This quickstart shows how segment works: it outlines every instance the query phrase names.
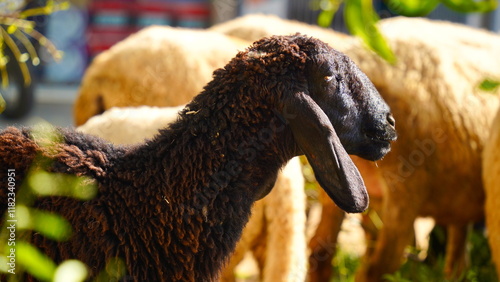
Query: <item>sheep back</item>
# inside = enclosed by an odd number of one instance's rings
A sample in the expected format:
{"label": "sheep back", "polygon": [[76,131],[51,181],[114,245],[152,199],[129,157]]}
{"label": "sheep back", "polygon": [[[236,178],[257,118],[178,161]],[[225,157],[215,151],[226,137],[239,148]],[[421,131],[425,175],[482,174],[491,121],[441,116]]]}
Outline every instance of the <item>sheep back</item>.
{"label": "sheep back", "polygon": [[244,16],[222,23],[213,26],[208,29],[211,31],[219,32],[230,36],[240,38],[249,41],[254,41],[264,37],[275,35],[289,35],[298,32],[320,39],[334,48],[341,50],[346,48],[352,44],[352,37],[328,28],[323,28],[303,23],[298,21],[282,19],[274,15],[253,14]]}
{"label": "sheep back", "polygon": [[179,112],[185,106],[160,108],[158,107],[142,106],[140,107],[125,107],[121,108],[115,107],[105,111],[103,114],[91,118],[85,123],[76,129],[82,132],[98,136],[115,144],[134,144],[143,142],[145,139],[149,139],[158,133],[159,129],[168,127],[168,124],[176,120]]}
{"label": "sheep back", "polygon": [[97,56],[88,68],[84,76],[74,107],[74,117],[76,125],[81,125],[91,117],[113,107],[121,107],[146,105],[163,107],[185,104],[201,91],[204,85],[211,80],[213,70],[223,66],[236,54],[238,50],[243,50],[249,43],[240,39],[227,36],[215,32],[160,26],[152,26],[144,29],[130,36]]}

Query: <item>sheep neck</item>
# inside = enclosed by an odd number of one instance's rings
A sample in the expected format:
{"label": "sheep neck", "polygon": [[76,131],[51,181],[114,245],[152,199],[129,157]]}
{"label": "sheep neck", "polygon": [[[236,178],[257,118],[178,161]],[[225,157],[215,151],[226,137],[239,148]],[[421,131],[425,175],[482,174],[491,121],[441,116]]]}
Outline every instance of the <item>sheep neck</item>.
{"label": "sheep neck", "polygon": [[[195,259],[183,258],[191,263],[194,272],[217,275],[214,271],[221,268],[234,248],[250,215],[250,211],[254,201],[266,195],[274,185],[278,171],[296,152],[291,141],[291,133],[279,116],[271,110],[261,108],[240,110],[235,108],[231,102],[225,102],[226,110],[221,103],[204,101],[210,94],[200,95],[184,110],[179,120],[163,131],[150,142],[144,146],[136,148],[129,154],[141,160],[130,160],[126,163],[142,165],[137,168],[137,175],[131,180],[136,182],[138,187],[143,187],[146,198],[154,198],[158,200],[156,216],[168,215],[175,224],[166,227],[167,241],[180,242],[187,236],[193,240],[192,246],[185,246],[186,250],[175,254],[175,258],[185,253],[196,253]],[[140,185],[140,183],[149,183],[160,177],[159,183],[163,183],[162,188]],[[144,164],[149,164],[156,169],[144,169]],[[171,250],[166,250],[167,257],[172,257]],[[144,156],[148,156],[148,160],[144,162]],[[181,235],[177,230],[183,230]]]}

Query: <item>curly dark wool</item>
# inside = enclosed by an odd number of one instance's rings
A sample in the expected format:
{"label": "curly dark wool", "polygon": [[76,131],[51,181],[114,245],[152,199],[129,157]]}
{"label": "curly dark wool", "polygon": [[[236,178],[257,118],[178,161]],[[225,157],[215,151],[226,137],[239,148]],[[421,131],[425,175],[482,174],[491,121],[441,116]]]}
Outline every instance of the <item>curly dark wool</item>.
{"label": "curly dark wool", "polygon": [[[116,147],[97,138],[70,130],[59,129],[64,139],[52,152],[34,142],[28,130],[9,128],[0,133],[0,170],[2,174],[9,168],[16,168],[19,184],[38,153],[54,160],[49,171],[90,176],[98,182],[98,195],[92,200],[82,201],[66,197],[46,197],[38,199],[35,204],[36,208],[55,212],[65,217],[73,227],[73,235],[68,242],[55,242],[37,234],[32,235],[32,242],[57,262],[71,258],[79,259],[89,266],[91,277],[95,277],[112,257],[123,258],[127,269],[126,281],[216,281],[221,268],[233,250],[248,219],[253,202],[267,194],[274,184],[278,171],[290,158],[301,153],[294,141],[292,133],[279,114],[283,109],[282,101],[288,93],[304,90],[307,85],[303,71],[315,55],[333,50],[325,44],[312,38],[298,36],[274,37],[258,41],[245,52],[241,52],[225,67],[214,72],[214,80],[182,111],[178,120],[144,145],[129,147]],[[6,211],[6,178],[2,175],[0,194],[1,211]],[[342,63],[343,57],[339,57],[339,69]]]}

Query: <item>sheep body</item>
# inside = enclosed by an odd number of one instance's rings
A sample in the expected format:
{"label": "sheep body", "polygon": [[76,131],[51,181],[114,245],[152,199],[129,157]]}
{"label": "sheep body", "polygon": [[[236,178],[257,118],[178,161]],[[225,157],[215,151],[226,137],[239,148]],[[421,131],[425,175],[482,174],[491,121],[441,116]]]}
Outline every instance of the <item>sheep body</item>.
{"label": "sheep body", "polygon": [[483,178],[486,195],[486,205],[485,209],[486,215],[486,220],[488,232],[488,239],[491,250],[493,260],[496,266],[497,273],[500,273],[500,214],[499,210],[500,202],[500,110],[499,110],[492,125],[490,136],[484,147],[483,156]]}
{"label": "sheep body", "polygon": [[176,107],[152,107],[148,106],[134,107],[112,108],[99,115],[92,117],[84,124],[78,127],[77,130],[87,134],[94,135],[109,141],[115,144],[122,144],[126,145],[142,143],[147,139],[154,137],[158,133],[159,129],[165,128],[177,119],[179,113],[185,105]]}
{"label": "sheep body", "polygon": [[[360,212],[367,208],[368,200],[364,184],[348,154],[356,154],[367,159],[376,160],[387,154],[396,132],[387,118],[390,111],[366,76],[345,56],[319,40],[299,35],[266,38],[254,43],[246,52],[241,52],[223,68],[214,71],[214,78],[205,88],[179,115],[179,119],[146,143],[136,146],[118,147],[93,136],[59,128],[62,140],[47,148],[31,137],[29,131],[10,127],[0,133],[0,169],[17,168],[16,183],[21,183],[23,176],[37,154],[50,158],[49,171],[78,175],[85,175],[94,178],[98,188],[98,196],[86,202],[58,196],[40,198],[34,203],[34,207],[63,215],[76,230],[67,242],[55,242],[36,233],[31,236],[31,242],[57,262],[69,258],[76,258],[89,265],[92,278],[105,266],[107,260],[118,257],[123,259],[129,277],[136,281],[159,281],[163,280],[212,281],[216,279],[222,266],[233,249],[249,216],[252,204],[270,192],[280,168],[295,155],[306,154],[322,186],[340,207],[350,212]],[[0,192],[2,211],[6,211],[6,181],[2,181]],[[327,75],[336,75],[340,80],[323,80]],[[310,135],[316,136],[314,146],[310,143]],[[100,223],[89,228],[88,222]]]}
{"label": "sheep body", "polygon": [[[263,281],[304,281],[307,270],[305,228],[305,204],[304,181],[299,158],[295,158],[290,161],[279,174],[274,188],[265,198],[255,203],[252,209],[252,215],[247,223],[233,255],[224,269],[222,275],[222,281],[234,281],[234,268],[240,262],[247,251],[259,249],[259,262]],[[178,113],[183,107],[167,107],[163,108],[143,106],[139,107],[112,108],[97,116],[92,117],[83,125],[76,129],[81,132],[98,136],[116,144],[135,144],[155,136],[160,128],[164,128],[177,119]]]}
{"label": "sheep body", "polygon": [[[212,29],[243,39],[269,34],[286,34],[294,30],[320,30],[314,35],[351,56],[370,78],[394,111],[398,123],[399,139],[395,145],[396,149],[378,164],[379,169],[373,169],[371,165],[358,160],[355,161],[367,183],[367,190],[373,194],[373,188],[384,190],[381,208],[384,224],[374,251],[363,270],[358,275],[358,279],[374,281],[380,278],[382,274],[395,271],[399,266],[404,246],[410,242],[414,219],[418,216],[432,216],[439,223],[449,226],[449,239],[445,271],[451,275],[455,268],[460,267],[463,256],[466,224],[483,220],[484,195],[481,178],[481,153],[491,120],[498,105],[495,95],[483,92],[477,87],[487,77],[500,77],[498,72],[500,45],[499,37],[491,33],[456,24],[422,19],[393,18],[381,21],[381,29],[395,52],[399,62],[393,67],[365,49],[357,39],[328,30],[271,17],[256,15],[217,25]],[[329,260],[324,257],[325,243],[334,244],[337,236],[331,232],[339,228],[342,217],[336,207],[328,201],[324,201],[325,222],[320,223],[320,227],[330,227],[332,231],[322,231],[309,244],[313,250],[310,265],[319,265],[315,256],[326,262],[315,270],[323,274],[312,274],[319,282],[329,278],[331,271]],[[452,173],[454,177],[445,177]]]}
{"label": "sheep body", "polygon": [[448,226],[448,238],[445,273],[450,277],[459,273],[464,266],[465,241],[468,223],[481,221],[484,217],[484,192],[481,177],[481,154],[498,101],[495,96],[480,90],[479,86],[486,77],[499,77],[500,53],[500,37],[491,33],[455,24],[419,19],[396,18],[382,21],[381,28],[395,52],[399,62],[393,67],[365,51],[360,47],[344,51],[352,57],[368,75],[391,107],[398,122],[399,140],[393,149],[393,153],[379,163],[379,174],[385,183],[381,185],[383,189],[382,218],[384,224],[377,239],[375,248],[363,270],[357,274],[360,280],[377,281],[385,273],[393,272],[399,267],[404,248],[411,240],[414,219],[418,216],[431,216],[440,224]]}
{"label": "sheep body", "polygon": [[240,50],[249,45],[249,42],[214,32],[200,30],[177,28],[162,26],[150,26],[128,37],[97,56],[86,70],[74,107],[74,118],[76,125],[81,125],[92,116],[99,114],[112,107],[121,107],[146,105],[163,107],[168,106],[178,106],[186,103],[202,90],[203,86],[210,80],[215,69],[223,66]]}

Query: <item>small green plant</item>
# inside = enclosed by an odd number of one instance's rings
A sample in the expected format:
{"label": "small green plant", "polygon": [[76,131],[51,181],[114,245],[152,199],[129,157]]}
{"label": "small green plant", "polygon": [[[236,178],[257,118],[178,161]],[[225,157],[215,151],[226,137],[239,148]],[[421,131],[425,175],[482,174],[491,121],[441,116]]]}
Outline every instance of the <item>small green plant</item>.
{"label": "small green plant", "polygon": [[[481,229],[470,229],[467,240],[467,254],[469,264],[463,273],[458,274],[454,279],[446,279],[444,272],[444,254],[439,255],[431,260],[420,260],[416,254],[418,250],[407,248],[408,255],[406,260],[396,273],[383,275],[383,281],[396,282],[456,282],[460,281],[475,282],[498,282],[496,271],[491,259],[491,255],[487,239],[484,233]],[[354,255],[338,247],[335,258],[332,262],[333,274],[330,281],[341,282],[350,282],[355,281],[354,277],[357,270],[361,264],[362,258]]]}
{"label": "small green plant", "polygon": [[447,281],[451,282],[458,281],[481,282],[498,282],[495,268],[491,259],[491,255],[487,239],[483,232],[479,229],[473,229],[469,230],[467,241],[467,253],[469,264],[463,273],[458,273],[454,279],[446,279],[443,271],[444,265],[444,258],[442,255],[430,264],[417,260],[409,258],[396,273],[385,275],[384,278],[388,281],[421,281],[438,282]]}
{"label": "small green plant", "polygon": [[337,248],[336,256],[334,257],[333,264],[333,275],[329,281],[342,282],[355,282],[354,276],[356,269],[360,266],[361,262],[360,257],[345,251],[341,248]]}

